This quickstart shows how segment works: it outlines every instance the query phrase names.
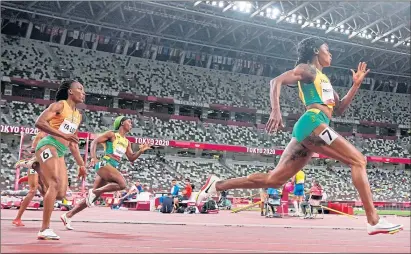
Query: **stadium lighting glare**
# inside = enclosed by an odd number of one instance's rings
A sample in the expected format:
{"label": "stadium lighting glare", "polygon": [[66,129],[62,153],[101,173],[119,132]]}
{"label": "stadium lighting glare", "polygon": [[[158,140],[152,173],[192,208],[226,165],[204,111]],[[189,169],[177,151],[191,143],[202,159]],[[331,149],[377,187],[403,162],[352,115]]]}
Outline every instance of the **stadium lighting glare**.
{"label": "stadium lighting glare", "polygon": [[343,23],[340,27],[341,29],[345,29],[343,28],[345,27]]}
{"label": "stadium lighting glare", "polygon": [[369,31],[365,30],[363,32],[364,34],[368,34],[366,33]]}
{"label": "stadium lighting glare", "polygon": [[312,22],[310,22],[310,27],[314,27],[314,23]]}
{"label": "stadium lighting glare", "polygon": [[387,38],[385,38],[385,42],[388,42],[390,40]]}
{"label": "stadium lighting glare", "polygon": [[390,42],[393,43],[394,43],[394,39],[391,39]]}
{"label": "stadium lighting glare", "polygon": [[272,9],[271,8],[267,8],[266,11],[267,13],[271,13],[272,11]]}
{"label": "stadium lighting glare", "polygon": [[303,17],[300,15],[298,15],[298,20],[302,20]]}
{"label": "stadium lighting glare", "polygon": [[328,28],[327,27],[324,23],[322,26],[322,30],[323,28],[324,30]]}
{"label": "stadium lighting glare", "polygon": [[410,46],[410,42],[408,42],[407,44],[408,48]]}
{"label": "stadium lighting glare", "polygon": [[272,9],[272,13],[274,16],[278,16],[280,14],[280,10],[278,8],[274,8]]}
{"label": "stadium lighting glare", "polygon": [[298,20],[298,24],[302,24],[304,22],[302,20]]}
{"label": "stadium lighting glare", "polygon": [[348,29],[344,32],[348,35],[350,32],[350,30]]}
{"label": "stadium lighting glare", "polygon": [[296,14],[292,14],[292,18],[295,19],[297,17]]}
{"label": "stadium lighting glare", "polygon": [[344,33],[344,29],[342,27],[340,30],[341,33]]}
{"label": "stadium lighting glare", "polygon": [[394,39],[395,37],[395,35],[391,35],[391,38]]}
{"label": "stadium lighting glare", "polygon": [[316,21],[317,24],[320,24],[321,22],[320,18],[319,20],[318,18]]}
{"label": "stadium lighting glare", "polygon": [[224,7],[224,2],[222,1],[220,1],[218,6],[221,8]]}
{"label": "stadium lighting glare", "polygon": [[336,28],[338,27],[334,28],[334,31],[338,32],[338,28]]}
{"label": "stadium lighting glare", "polygon": [[322,26],[319,24],[317,24],[316,27],[319,28]]}
{"label": "stadium lighting glare", "polygon": [[288,22],[290,22],[290,17],[287,17],[286,20]]}
{"label": "stadium lighting glare", "polygon": [[[234,6],[233,4],[233,9],[234,11],[238,11],[246,13],[250,13],[252,10],[252,4],[250,2],[244,1],[237,1],[239,2],[235,2]],[[269,16],[268,14],[268,10],[267,12],[267,16]],[[224,4],[224,1],[220,1],[223,2]]]}
{"label": "stadium lighting glare", "polygon": [[367,37],[368,39],[372,39],[372,35],[370,34],[368,34]]}
{"label": "stadium lighting glare", "polygon": [[245,9],[247,7],[247,3],[243,1],[239,1],[241,2],[238,2],[238,5],[240,9]]}
{"label": "stadium lighting glare", "polygon": [[291,23],[296,23],[296,19],[295,18],[291,18]]}
{"label": "stadium lighting glare", "polygon": [[266,14],[264,12],[260,12],[260,16],[264,16]]}
{"label": "stadium lighting glare", "polygon": [[215,6],[217,5],[217,2],[216,1],[212,1],[212,5]]}

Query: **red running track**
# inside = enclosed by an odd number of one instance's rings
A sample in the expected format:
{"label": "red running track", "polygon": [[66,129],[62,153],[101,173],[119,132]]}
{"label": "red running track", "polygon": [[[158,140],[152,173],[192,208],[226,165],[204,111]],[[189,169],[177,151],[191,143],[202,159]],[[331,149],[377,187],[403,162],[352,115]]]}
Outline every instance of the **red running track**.
{"label": "red running track", "polygon": [[216,215],[206,215],[162,214],[150,212],[115,211],[106,208],[93,208],[84,211],[73,220],[74,231],[67,231],[58,219],[61,212],[53,213],[52,227],[62,238],[58,241],[41,241],[36,239],[36,234],[39,228],[41,216],[41,212],[35,211],[28,211],[24,217],[26,226],[17,228],[11,225],[11,220],[16,214],[17,210],[2,210],[1,245],[3,253],[33,252],[38,253],[149,253],[220,253],[224,252],[241,253],[297,252],[302,253],[340,252],[373,253],[410,253],[410,218],[392,217],[389,221],[403,223],[405,230],[395,235],[384,235],[368,236],[365,230],[365,216],[357,220],[334,215],[328,215],[322,220],[304,220],[297,218],[268,219],[259,216],[258,212],[244,212],[237,214],[230,214],[224,211]]}

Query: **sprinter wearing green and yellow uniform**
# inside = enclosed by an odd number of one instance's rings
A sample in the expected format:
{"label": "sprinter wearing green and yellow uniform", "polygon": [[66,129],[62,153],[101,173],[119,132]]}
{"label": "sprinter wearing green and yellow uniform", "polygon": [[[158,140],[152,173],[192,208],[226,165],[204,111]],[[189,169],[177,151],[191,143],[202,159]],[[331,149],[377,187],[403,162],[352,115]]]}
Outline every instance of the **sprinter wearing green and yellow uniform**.
{"label": "sprinter wearing green and yellow uniform", "polygon": [[[114,131],[108,131],[95,139],[91,144],[90,155],[91,153],[91,162],[89,166],[94,168],[97,175],[94,184],[93,188],[89,189],[87,197],[72,210],[60,216],[67,229],[72,230],[71,223],[71,219],[74,215],[88,207],[92,206],[95,200],[104,193],[124,190],[127,186],[126,182],[119,169],[121,158],[125,155],[129,161],[133,162],[142,154],[147,150],[152,148],[146,144],[140,145],[139,151],[134,154],[131,148],[131,144],[125,135],[132,129],[132,120],[124,116],[118,116],[113,123]],[[104,147],[104,156],[99,160],[96,155],[97,145],[101,143]]]}

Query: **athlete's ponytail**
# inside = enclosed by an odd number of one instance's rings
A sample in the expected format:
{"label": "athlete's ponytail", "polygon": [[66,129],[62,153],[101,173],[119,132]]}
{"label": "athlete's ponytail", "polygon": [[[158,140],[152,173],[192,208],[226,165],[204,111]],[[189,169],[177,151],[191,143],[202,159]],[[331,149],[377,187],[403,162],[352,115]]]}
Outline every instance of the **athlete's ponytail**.
{"label": "athlete's ponytail", "polygon": [[66,80],[62,82],[57,91],[55,97],[56,101],[65,100],[67,100],[69,95],[68,92],[68,91],[71,87],[71,85],[77,81],[74,80]]}

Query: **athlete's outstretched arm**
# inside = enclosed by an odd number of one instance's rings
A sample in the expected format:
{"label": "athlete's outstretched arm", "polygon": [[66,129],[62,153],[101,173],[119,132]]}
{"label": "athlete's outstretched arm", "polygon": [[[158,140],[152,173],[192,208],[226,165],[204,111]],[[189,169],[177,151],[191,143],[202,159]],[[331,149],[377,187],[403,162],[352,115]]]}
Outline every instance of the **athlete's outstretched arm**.
{"label": "athlete's outstretched arm", "polygon": [[286,72],[271,80],[270,85],[270,97],[271,105],[272,109],[279,108],[279,99],[280,95],[281,85],[290,85],[295,84],[299,81],[307,82],[311,82],[315,79],[316,75],[316,71],[315,67],[307,64],[299,64],[292,70]]}
{"label": "athlete's outstretched arm", "polygon": [[345,96],[340,100],[338,95],[334,90],[334,98],[336,102],[336,107],[334,112],[337,116],[341,116],[349,106],[351,103],[355,95],[359,89],[361,85],[363,80],[370,70],[368,69],[367,71],[367,64],[364,62],[360,62],[356,73],[354,70],[351,70],[353,74],[353,84],[352,86]]}
{"label": "athlete's outstretched arm", "polygon": [[311,82],[315,79],[316,75],[316,71],[315,67],[307,64],[299,64],[292,70],[286,72],[271,80],[270,85],[270,92],[271,112],[269,121],[267,123],[266,129],[268,133],[275,131],[279,128],[283,127],[282,119],[280,109],[280,94],[282,85],[288,85],[295,84],[299,81],[307,82]]}
{"label": "athlete's outstretched arm", "polygon": [[92,165],[89,166],[94,166],[94,164],[98,161],[96,153],[98,143],[99,144],[100,144],[104,143],[109,140],[113,141],[115,139],[115,135],[112,131],[108,131],[103,134],[99,136],[91,142],[90,148],[91,162]]}
{"label": "athlete's outstretched arm", "polygon": [[131,144],[129,142],[129,144],[126,151],[126,156],[130,162],[134,162],[137,158],[147,150],[149,150],[151,149],[150,145],[146,144],[143,144],[139,146],[140,150],[135,153],[134,154],[131,148]]}

